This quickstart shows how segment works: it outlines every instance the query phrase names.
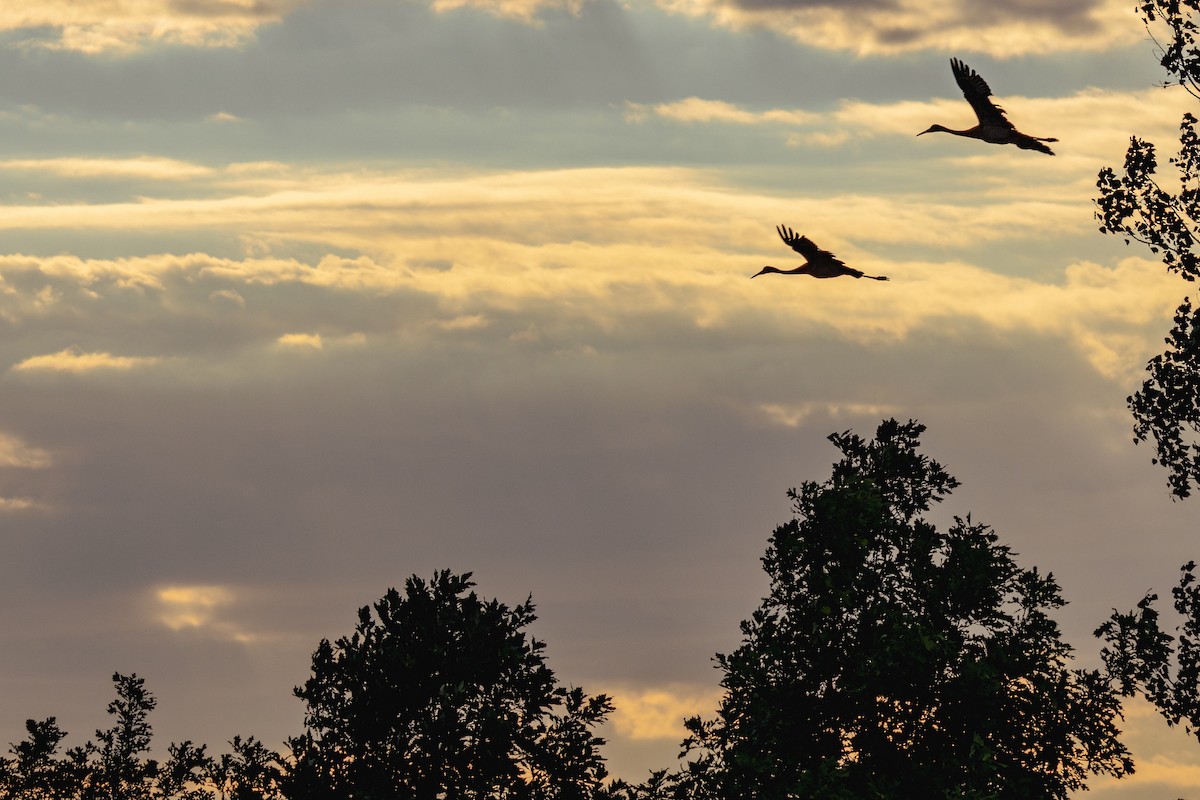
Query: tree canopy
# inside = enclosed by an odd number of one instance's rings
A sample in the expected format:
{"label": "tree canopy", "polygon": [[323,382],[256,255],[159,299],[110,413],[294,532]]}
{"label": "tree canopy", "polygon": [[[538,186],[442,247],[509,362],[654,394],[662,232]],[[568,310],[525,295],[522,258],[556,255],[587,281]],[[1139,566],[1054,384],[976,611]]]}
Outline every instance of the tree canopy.
{"label": "tree canopy", "polygon": [[829,436],[842,455],[825,483],[807,482],[790,493],[797,517],[775,529],[763,560],[771,591],[741,628],[744,640],[734,652],[715,656],[725,692],[715,719],[688,719],[684,768],[655,774],[645,786],[626,789],[634,797],[705,798],[761,800],[859,798],[1062,798],[1085,785],[1088,774],[1122,775],[1132,769],[1128,753],[1118,740],[1119,699],[1101,672],[1068,668],[1071,651],[1050,614],[1064,603],[1052,575],[1021,567],[990,528],[960,517],[944,532],[924,517],[934,503],[942,501],[959,483],[939,464],[918,451],[923,425],[887,420],[870,441],[848,432]]}
{"label": "tree canopy", "polygon": [[527,634],[526,627],[536,619],[531,598],[514,607],[476,596],[470,575],[440,571],[428,583],[415,576],[406,581],[403,594],[393,589],[371,607],[361,607],[354,633],[333,643],[323,639],[312,658],[312,676],[294,693],[306,703],[306,733],[290,741],[293,763],[284,791],[289,798],[421,798],[568,800],[591,797],[607,774],[598,749],[604,742],[591,731],[613,708],[607,695],[587,696],[579,689],[562,689],[544,660],[544,644]]}

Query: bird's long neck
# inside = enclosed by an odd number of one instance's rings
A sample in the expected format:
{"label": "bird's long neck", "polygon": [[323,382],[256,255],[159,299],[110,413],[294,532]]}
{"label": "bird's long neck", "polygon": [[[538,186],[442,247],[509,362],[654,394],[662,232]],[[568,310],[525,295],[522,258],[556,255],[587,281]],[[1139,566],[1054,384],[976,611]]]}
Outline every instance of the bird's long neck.
{"label": "bird's long neck", "polygon": [[928,129],[925,133],[934,132],[943,132],[955,135],[974,138],[974,134],[978,129],[978,127],[964,130],[957,130],[948,128],[939,124],[935,124]]}
{"label": "bird's long neck", "polygon": [[808,265],[806,264],[796,268],[788,270],[781,269],[773,266],[764,266],[761,271],[752,277],[756,277],[767,273],[788,274],[798,274],[803,272],[807,269]]}

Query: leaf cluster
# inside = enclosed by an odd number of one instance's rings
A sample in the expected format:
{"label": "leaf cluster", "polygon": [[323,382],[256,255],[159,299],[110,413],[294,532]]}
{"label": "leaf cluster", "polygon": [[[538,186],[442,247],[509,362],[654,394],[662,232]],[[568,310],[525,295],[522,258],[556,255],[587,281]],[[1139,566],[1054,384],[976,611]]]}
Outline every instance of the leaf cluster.
{"label": "leaf cluster", "polygon": [[1200,99],[1200,49],[1197,45],[1198,26],[1193,17],[1200,9],[1199,0],[1142,0],[1137,7],[1148,32],[1158,48],[1161,66],[1173,77],[1172,83],[1180,85]]}
{"label": "leaf cluster", "polygon": [[1095,632],[1106,644],[1101,653],[1107,670],[1118,683],[1123,696],[1144,695],[1160,712],[1171,726],[1183,724],[1187,732],[1200,740],[1200,585],[1195,574],[1196,562],[1192,561],[1182,566],[1179,584],[1172,589],[1172,604],[1181,622],[1174,627],[1176,636],[1166,632],[1155,604],[1159,599],[1157,594],[1147,593],[1134,610],[1122,613],[1116,611]]}
{"label": "leaf cluster", "polygon": [[[1101,232],[1125,236],[1126,243],[1136,240],[1160,255],[1167,269],[1192,282],[1200,275],[1200,256],[1196,251],[1196,227],[1200,220],[1200,137],[1195,116],[1185,113],[1180,129],[1180,151],[1170,161],[1178,173],[1178,185],[1171,192],[1161,187],[1156,177],[1158,166],[1155,145],[1132,137],[1120,176],[1111,168],[1102,168],[1098,178],[1097,216]],[[1193,486],[1200,486],[1200,337],[1197,314],[1189,298],[1184,298],[1174,315],[1174,326],[1166,338],[1167,349],[1147,362],[1147,376],[1141,388],[1126,399],[1134,417],[1134,442],[1154,441],[1156,456],[1153,460],[1167,468],[1171,496],[1181,499],[1190,496]],[[1185,73],[1195,86],[1196,61],[1190,61]],[[1194,55],[1194,46],[1183,51]],[[1189,19],[1186,30],[1193,30]]]}

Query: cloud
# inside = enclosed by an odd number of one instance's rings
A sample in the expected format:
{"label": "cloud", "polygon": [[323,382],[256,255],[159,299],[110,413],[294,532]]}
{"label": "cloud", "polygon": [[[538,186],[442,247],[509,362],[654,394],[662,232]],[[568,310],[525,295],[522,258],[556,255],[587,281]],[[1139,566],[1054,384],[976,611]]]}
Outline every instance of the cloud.
{"label": "cloud", "polygon": [[41,504],[37,501],[28,498],[16,497],[0,497],[0,513],[15,511],[24,511],[42,508]]}
{"label": "cloud", "polygon": [[1200,783],[1200,756],[1197,752],[1195,737],[1187,732],[1182,725],[1170,727],[1153,706],[1141,698],[1130,698],[1124,702],[1125,729],[1122,738],[1130,749],[1137,767],[1132,775],[1119,779],[1100,777],[1091,782],[1089,793],[1103,800],[1120,797],[1175,796],[1193,791]]}
{"label": "cloud", "polygon": [[[819,115],[799,110],[792,111],[773,109],[753,113],[728,102],[693,97],[675,102],[658,104],[649,109],[657,116],[678,122],[719,122],[748,125],[763,124],[807,125],[819,119]],[[649,110],[644,104],[628,103],[625,119],[636,122],[644,120]]]}
{"label": "cloud", "polygon": [[154,593],[157,620],[172,631],[199,631],[232,641],[247,643],[255,641],[256,637],[223,617],[224,613],[236,603],[237,594],[227,587],[216,585],[171,585],[158,588]]}
{"label": "cloud", "polygon": [[13,365],[10,369],[15,372],[39,372],[84,373],[96,371],[125,371],[155,363],[158,359],[150,357],[115,356],[107,352],[86,352],[76,347],[69,347],[56,353],[29,357]]}
{"label": "cloud", "polygon": [[244,297],[235,290],[231,289],[222,289],[211,292],[208,298],[215,302],[230,304],[243,309],[246,307],[246,302]]}
{"label": "cloud", "polygon": [[[476,261],[512,247],[565,248],[566,264],[575,260],[590,245],[622,241],[661,245],[694,252],[700,247],[748,246],[740,235],[752,226],[760,238],[763,221],[777,216],[780,202],[776,193],[724,183],[719,172],[665,167],[628,167],[464,173],[450,170],[327,172],[299,169],[292,174],[249,174],[227,169],[198,197],[139,197],[136,201],[10,205],[0,220],[0,230],[124,231],[133,236],[153,231],[210,231],[243,236],[261,255],[306,241],[328,252],[355,251],[380,254],[376,261],[330,256],[312,274],[342,279],[352,274],[360,282],[392,283],[405,276],[384,264],[400,253],[412,265],[453,264],[453,270],[421,270],[425,281],[456,282],[467,260]],[[930,194],[918,194],[921,187],[906,182],[896,193],[799,194],[788,205],[808,218],[841,218],[840,228],[877,241],[969,242],[1017,234],[1058,234],[1092,228],[1090,218],[1079,213],[1079,202],[1088,202],[1094,179],[1064,156],[1059,162],[972,142],[965,152],[944,142],[928,145],[927,151],[972,158],[984,147],[988,160],[969,176],[953,172],[931,179]],[[976,196],[966,203],[945,199],[946,181],[967,181]],[[978,196],[979,181],[991,181],[988,195]],[[663,208],[681,207],[687,214],[664,215]],[[1039,181],[1036,192],[1028,190],[1030,177]],[[1012,197],[996,196],[1009,186]],[[854,222],[872,218],[869,228]],[[730,222],[738,227],[731,243]],[[1064,187],[1062,175],[1074,176]]]}
{"label": "cloud", "polygon": [[15,171],[45,172],[69,178],[135,178],[161,180],[190,180],[208,175],[213,171],[204,166],[162,157],[143,156],[130,158],[103,158],[63,157],[48,159],[21,159],[0,161],[0,170]]}
{"label": "cloud", "polygon": [[432,0],[431,7],[439,13],[447,13],[463,8],[469,8],[481,10],[499,17],[510,18],[537,25],[541,13],[549,9],[563,9],[577,15],[586,0]]}
{"label": "cloud", "polygon": [[[936,120],[952,128],[965,129],[977,124],[975,116],[954,85],[947,68],[945,96],[931,100],[872,103],[854,99],[841,100],[830,110],[817,112],[803,109],[753,109],[722,101],[693,97],[673,102],[650,105],[628,103],[624,119],[632,123],[644,123],[653,118],[677,123],[750,125],[786,130],[789,144],[822,149],[886,137],[909,140]],[[1057,146],[1058,162],[1026,161],[1032,170],[1058,169],[1076,174],[1081,171],[1080,157],[1111,159],[1114,152],[1121,152],[1131,133],[1129,120],[1139,120],[1139,137],[1167,142],[1177,137],[1178,122],[1194,101],[1186,92],[1153,88],[1129,93],[1087,88],[1064,97],[1030,98],[1001,96],[1001,102],[1018,128],[1036,135],[1053,135],[1062,142]],[[972,161],[972,167],[985,167],[996,162],[990,156]],[[958,146],[976,147],[980,145],[960,142]],[[933,141],[940,141],[941,134],[933,134]]]}
{"label": "cloud", "polygon": [[619,688],[605,691],[613,698],[615,709],[610,720],[618,734],[632,740],[670,739],[674,742],[682,741],[685,734],[683,722],[686,718],[698,715],[712,716],[720,701],[722,691],[706,687],[670,685],[662,687]]}
{"label": "cloud", "polygon": [[800,404],[764,403],[757,407],[763,418],[771,424],[789,428],[796,428],[808,421],[813,415],[819,414],[835,418],[841,416],[863,417],[883,417],[892,416],[902,413],[899,409],[893,406],[865,404],[845,404],[813,401]]}
{"label": "cloud", "polygon": [[261,25],[277,22],[287,13],[302,4],[304,0],[41,0],[35,3],[7,3],[0,7],[0,30],[27,35],[25,46],[76,51],[89,54],[106,53],[125,54],[154,43],[207,47],[230,47],[246,42]]}
{"label": "cloud", "polygon": [[30,446],[17,437],[0,432],[0,467],[13,467],[25,469],[44,469],[51,466],[52,460],[50,453],[43,449]]}
{"label": "cloud", "polygon": [[[91,55],[102,54],[126,55],[156,44],[212,48],[231,48],[246,44],[265,25],[279,23],[292,12],[314,0],[40,0],[36,3],[11,3],[0,9],[0,32],[12,30],[23,47],[73,51]],[[477,9],[496,16],[538,25],[542,12],[560,8],[577,15],[584,0],[428,0],[435,12],[446,13],[465,8]],[[219,113],[212,118],[221,121],[237,119],[231,114]]]}
{"label": "cloud", "polygon": [[[717,171],[633,167],[515,172],[369,171],[343,172],[252,170],[249,180],[224,168],[215,170],[210,199],[143,198],[140,202],[10,207],[0,221],[0,230],[65,229],[141,235],[150,230],[199,230],[254,243],[245,258],[166,253],[120,259],[0,255],[0,318],[26,329],[67,324],[127,332],[129,337],[106,346],[138,357],[73,348],[33,357],[9,344],[15,372],[126,370],[174,357],[217,357],[211,346],[322,349],[335,342],[362,343],[374,335],[466,340],[498,338],[581,353],[598,351],[598,336],[616,338],[642,324],[794,335],[797,321],[859,342],[891,343],[936,326],[975,322],[1001,332],[1027,331],[1070,339],[1101,374],[1115,378],[1127,363],[1140,366],[1182,290],[1153,260],[1133,258],[1109,265],[1074,255],[1074,241],[1096,238],[1087,208],[1091,179],[1063,183],[1052,160],[1015,152],[973,156],[965,201],[946,189],[889,194],[829,193],[788,198],[788,222],[864,272],[892,276],[891,284],[868,286],[856,281],[745,280],[764,263],[788,264],[796,257],[779,242],[771,224],[780,214],[780,198],[771,192],[726,182]],[[1040,265],[1037,276],[1015,274],[1008,262],[1017,249],[1031,251]],[[1042,181],[1047,192],[1027,190],[1030,180]],[[156,326],[160,334],[147,342],[145,327]]]}
{"label": "cloud", "polygon": [[918,0],[861,0],[836,4],[827,0],[658,0],[661,6],[674,12],[711,19],[715,24],[737,30],[758,26],[782,32],[805,45],[823,49],[848,51],[858,55],[893,54],[926,50],[955,53],[986,53],[1000,57],[1061,52],[1065,50],[1098,51],[1136,41],[1144,37],[1128,4],[1118,0],[1049,0],[1045,2],[972,0],[953,3],[929,3]]}
{"label": "cloud", "polygon": [[277,341],[281,346],[290,348],[320,350],[324,348],[322,337],[318,334],[294,333],[281,336]]}

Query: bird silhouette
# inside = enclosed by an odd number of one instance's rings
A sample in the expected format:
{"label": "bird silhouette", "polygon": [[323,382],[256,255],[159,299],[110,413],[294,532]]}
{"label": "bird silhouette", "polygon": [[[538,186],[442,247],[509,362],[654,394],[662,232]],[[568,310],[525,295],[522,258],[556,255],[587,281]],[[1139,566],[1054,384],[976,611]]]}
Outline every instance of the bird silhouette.
{"label": "bird silhouette", "polygon": [[782,240],[798,253],[805,257],[806,263],[793,269],[784,270],[771,266],[766,266],[750,278],[768,273],[806,275],[820,279],[848,276],[884,281],[889,279],[884,276],[871,276],[847,266],[830,252],[822,249],[805,236],[799,236],[787,226],[777,226],[777,230]]}
{"label": "bird silhouette", "polygon": [[1056,138],[1033,137],[1018,131],[1006,117],[1003,109],[988,99],[992,94],[990,87],[980,75],[956,58],[952,58],[950,63],[957,83],[977,116],[979,124],[967,130],[955,130],[936,124],[916,135],[934,132],[944,132],[960,136],[975,138],[992,144],[1013,144],[1020,148],[1054,155],[1053,151],[1042,142],[1057,142]]}

